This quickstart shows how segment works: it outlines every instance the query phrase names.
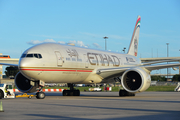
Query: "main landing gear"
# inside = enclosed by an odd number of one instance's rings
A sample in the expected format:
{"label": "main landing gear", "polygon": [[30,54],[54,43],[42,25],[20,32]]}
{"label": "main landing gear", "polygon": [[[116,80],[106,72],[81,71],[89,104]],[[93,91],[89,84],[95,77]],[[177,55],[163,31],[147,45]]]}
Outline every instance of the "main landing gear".
{"label": "main landing gear", "polygon": [[63,90],[63,96],[80,96],[80,91],[75,89],[74,90],[73,84],[69,83],[68,83],[68,87],[70,87],[70,90]]}
{"label": "main landing gear", "polygon": [[135,96],[135,94],[133,93],[128,92],[125,90],[119,90],[119,95],[120,97],[131,96]]}

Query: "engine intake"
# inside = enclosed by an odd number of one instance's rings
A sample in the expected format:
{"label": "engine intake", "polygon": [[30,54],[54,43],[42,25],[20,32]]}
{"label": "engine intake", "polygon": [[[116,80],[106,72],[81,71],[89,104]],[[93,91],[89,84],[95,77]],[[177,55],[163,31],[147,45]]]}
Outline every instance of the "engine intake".
{"label": "engine intake", "polygon": [[18,72],[16,76],[15,77],[15,84],[19,91],[20,90],[22,92],[29,93],[36,92],[37,90],[35,89],[39,87],[38,82],[37,80],[37,82],[33,82],[29,80],[29,79],[24,76],[19,72],[19,74]]}
{"label": "engine intake", "polygon": [[150,75],[144,70],[140,68],[135,68],[125,71],[123,75],[122,76],[121,82],[124,89],[127,91],[131,93],[136,93],[144,91],[148,88],[149,88],[151,81]]}

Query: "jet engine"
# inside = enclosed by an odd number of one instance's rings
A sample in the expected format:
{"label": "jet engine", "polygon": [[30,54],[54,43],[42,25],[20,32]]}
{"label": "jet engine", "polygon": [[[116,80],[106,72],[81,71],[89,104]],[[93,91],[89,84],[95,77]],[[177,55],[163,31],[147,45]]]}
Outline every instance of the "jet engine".
{"label": "jet engine", "polygon": [[21,92],[28,93],[36,92],[38,90],[36,90],[39,86],[38,82],[39,83],[40,82],[36,81],[35,82],[30,80],[21,74],[21,72],[17,73],[17,75],[15,77],[15,84],[19,91],[20,89]]}
{"label": "jet engine", "polygon": [[134,93],[142,92],[149,88],[151,82],[151,78],[149,74],[144,70],[140,68],[132,68],[134,69],[130,69],[124,72],[121,79],[121,83],[123,87],[127,92]]}

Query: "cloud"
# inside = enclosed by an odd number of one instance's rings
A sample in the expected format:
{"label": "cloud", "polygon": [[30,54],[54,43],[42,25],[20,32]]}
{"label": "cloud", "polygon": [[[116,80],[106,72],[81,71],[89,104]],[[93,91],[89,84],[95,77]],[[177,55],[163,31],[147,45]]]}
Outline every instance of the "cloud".
{"label": "cloud", "polygon": [[86,45],[83,45],[85,44],[81,41],[77,41],[77,45],[82,47],[86,47]]}
{"label": "cloud", "polygon": [[62,41],[58,41],[58,43],[62,44],[66,44],[66,42]]}
{"label": "cloud", "polygon": [[27,42],[27,44],[34,45],[46,42],[53,42],[53,43],[57,42],[52,39],[46,39],[42,41],[38,40],[32,40],[29,42]]}
{"label": "cloud", "polygon": [[[55,40],[51,39],[46,39],[42,41],[38,40],[32,40],[29,42],[27,42],[27,44],[34,45],[42,43],[48,43],[46,42],[55,43],[66,44],[70,44],[68,45],[73,44],[76,46],[88,48],[91,46],[89,44],[85,45],[83,42],[83,41],[70,40],[69,42],[60,41],[56,42]],[[99,44],[95,43],[93,43],[93,47],[94,46],[97,48],[101,48],[101,46]]]}
{"label": "cloud", "polygon": [[88,48],[88,45],[85,45],[82,41],[78,41],[72,40],[74,41],[69,41],[68,45],[69,44],[75,44],[77,46],[84,47]]}
{"label": "cloud", "polygon": [[95,43],[92,44],[97,48],[101,48],[101,46],[99,44]]}

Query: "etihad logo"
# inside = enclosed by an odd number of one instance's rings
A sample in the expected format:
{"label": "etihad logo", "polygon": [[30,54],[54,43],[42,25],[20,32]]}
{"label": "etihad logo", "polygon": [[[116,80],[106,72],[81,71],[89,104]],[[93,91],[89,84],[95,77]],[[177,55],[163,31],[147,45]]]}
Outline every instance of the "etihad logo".
{"label": "etihad logo", "polygon": [[111,64],[114,66],[119,66],[120,65],[120,61],[117,56],[113,55],[102,54],[98,53],[92,53],[88,52],[87,55],[89,62],[91,65],[98,65],[105,66],[105,65],[109,66]]}

